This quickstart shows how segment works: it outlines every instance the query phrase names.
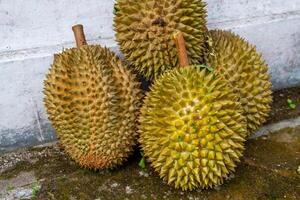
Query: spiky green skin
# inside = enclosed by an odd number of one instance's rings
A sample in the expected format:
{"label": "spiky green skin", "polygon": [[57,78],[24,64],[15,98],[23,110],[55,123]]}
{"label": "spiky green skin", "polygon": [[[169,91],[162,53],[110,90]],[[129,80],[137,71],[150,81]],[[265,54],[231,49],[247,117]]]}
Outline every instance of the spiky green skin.
{"label": "spiky green skin", "polygon": [[244,147],[244,139],[246,135],[246,125],[241,106],[236,95],[226,81],[220,78],[213,73],[208,73],[207,70],[202,70],[192,67],[183,69],[179,68],[165,73],[152,85],[151,90],[147,95],[141,110],[140,123],[140,142],[143,150],[154,168],[159,174],[168,184],[184,190],[191,190],[197,188],[206,188],[221,184],[235,168],[241,157]]}
{"label": "spiky green skin", "polygon": [[240,96],[240,101],[243,107],[245,117],[246,115],[249,136],[253,133],[265,122],[270,110],[270,105],[272,101],[272,95],[270,77],[268,73],[268,67],[261,55],[257,52],[255,47],[250,44],[239,36],[227,31],[215,30],[209,32],[211,50],[206,59],[206,64],[214,68],[229,81],[233,88]]}
{"label": "spiky green skin", "polygon": [[96,169],[109,168],[113,168],[122,163],[128,157],[137,141],[137,129],[136,125],[141,97],[140,85],[135,79],[135,77],[112,52],[105,48],[98,46],[89,45],[66,50],[62,53],[55,56],[54,62],[44,83],[44,100],[48,116],[59,138],[61,144],[67,153],[78,163],[83,167]]}
{"label": "spiky green skin", "polygon": [[183,33],[186,43],[188,55],[192,64],[197,64],[199,58],[205,50],[202,46],[205,42],[206,21],[205,19],[206,15],[205,4],[202,0],[117,0],[116,8],[117,12],[114,18],[114,25],[116,33],[116,39],[122,52],[128,60],[132,62],[136,70],[142,74],[148,79],[154,79],[167,70],[179,66],[176,48],[172,37],[175,32],[180,31]]}

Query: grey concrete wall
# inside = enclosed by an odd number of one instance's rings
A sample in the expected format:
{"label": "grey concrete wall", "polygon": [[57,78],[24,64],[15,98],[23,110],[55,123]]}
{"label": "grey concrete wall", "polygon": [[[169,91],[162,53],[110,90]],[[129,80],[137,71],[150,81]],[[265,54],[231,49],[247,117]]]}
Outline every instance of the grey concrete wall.
{"label": "grey concrete wall", "polygon": [[[64,48],[74,46],[72,33],[70,28],[73,24],[80,23],[85,25],[87,39],[92,43],[100,43],[109,47],[116,49],[112,27],[112,20],[113,0],[28,0],[0,0],[0,135],[0,153],[14,148],[46,142],[55,139],[54,135],[44,110],[42,102],[42,83],[46,72],[53,59],[52,54],[60,51]],[[300,85],[300,4],[299,0],[207,0],[209,13],[208,22],[210,28],[219,28],[231,30],[245,37],[261,51],[269,64],[274,89]]]}

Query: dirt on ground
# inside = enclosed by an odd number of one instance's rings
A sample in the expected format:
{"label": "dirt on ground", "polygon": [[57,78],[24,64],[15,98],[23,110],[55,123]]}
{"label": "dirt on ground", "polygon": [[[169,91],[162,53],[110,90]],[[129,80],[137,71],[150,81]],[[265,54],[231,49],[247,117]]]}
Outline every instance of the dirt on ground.
{"label": "dirt on ground", "polygon": [[[296,118],[294,117],[300,116],[300,87],[296,87],[294,88],[284,89],[276,91],[273,94],[273,98],[272,109],[269,116],[268,121],[265,123],[268,124],[276,122],[287,119]],[[288,103],[288,100],[291,100],[295,107],[291,106],[291,103]]]}
{"label": "dirt on ground", "polygon": [[[200,199],[216,200],[231,199],[235,200],[254,199],[299,199],[300,195],[300,176],[297,171],[300,164],[300,127],[288,128],[269,135],[247,141],[245,155],[235,174],[230,175],[230,180],[226,181],[224,185],[207,190],[198,190],[191,192],[184,192],[172,188],[162,181],[157,174],[150,167],[146,162],[146,169],[141,169],[138,164],[141,157],[137,150],[121,168],[113,170],[94,171],[81,168],[64,154],[57,145],[39,148],[33,148],[24,152],[28,155],[32,155],[17,162],[14,166],[7,169],[0,174],[0,185],[5,181],[13,180],[25,173],[34,174],[34,178],[30,177],[30,180],[37,180],[40,186],[39,190],[32,196],[32,199],[51,200],[62,200],[75,199],[82,200],[99,199],[103,200],[120,199],[186,199]],[[6,190],[13,190],[15,186],[6,184]],[[1,157],[10,162],[8,153],[7,158]]]}
{"label": "dirt on ground", "polygon": [[[17,151],[0,156],[0,199],[8,200],[12,199],[71,200],[85,200],[96,199],[100,200],[137,199],[160,199],[217,200],[231,199],[235,200],[268,199],[300,199],[300,126],[293,128],[287,128],[255,139],[251,139],[246,142],[246,150],[243,158],[235,173],[223,185],[207,190],[197,190],[190,192],[184,192],[175,189],[165,184],[147,163],[145,169],[140,168],[139,163],[141,156],[138,148],[135,152],[123,166],[114,170],[108,170],[94,171],[81,168],[62,151],[57,144],[42,147],[38,147]],[[271,123],[300,116],[300,88],[292,88],[287,90],[281,90],[274,93],[274,101],[271,114],[267,123]],[[292,100],[293,106],[289,106],[288,99]]]}

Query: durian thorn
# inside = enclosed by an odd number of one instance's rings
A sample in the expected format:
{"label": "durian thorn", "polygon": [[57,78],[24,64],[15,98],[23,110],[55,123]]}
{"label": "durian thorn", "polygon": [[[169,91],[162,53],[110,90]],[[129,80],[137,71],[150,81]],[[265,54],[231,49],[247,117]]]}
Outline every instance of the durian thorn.
{"label": "durian thorn", "polygon": [[78,48],[84,45],[88,45],[87,44],[83,28],[83,25],[79,24],[72,26],[72,30],[73,30],[76,43],[77,48]]}
{"label": "durian thorn", "polygon": [[185,41],[183,35],[181,31],[177,31],[173,36],[174,41],[176,46],[179,62],[181,67],[183,68],[189,66],[189,62],[187,53],[186,48]]}

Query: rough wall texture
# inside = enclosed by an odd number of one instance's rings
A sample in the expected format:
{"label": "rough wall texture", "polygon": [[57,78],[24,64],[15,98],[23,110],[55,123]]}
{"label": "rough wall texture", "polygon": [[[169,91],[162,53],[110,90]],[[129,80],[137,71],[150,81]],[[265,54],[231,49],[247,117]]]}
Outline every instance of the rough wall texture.
{"label": "rough wall texture", "polygon": [[[53,132],[45,114],[42,102],[42,83],[46,72],[53,59],[52,55],[64,48],[74,46],[73,39],[73,34],[70,29],[73,24],[80,23],[85,24],[86,36],[90,43],[100,43],[109,47],[116,48],[112,26],[112,20],[113,0],[88,0],[84,1],[76,0],[46,0],[42,1],[36,0],[20,0],[16,1],[6,0],[0,0],[0,92],[0,153],[14,148],[42,143],[55,139]],[[216,28],[229,29],[245,37],[261,51],[270,66],[270,71],[275,89],[297,85],[300,85],[300,5],[299,0],[251,0],[207,0],[209,13],[208,20],[209,28]]]}

